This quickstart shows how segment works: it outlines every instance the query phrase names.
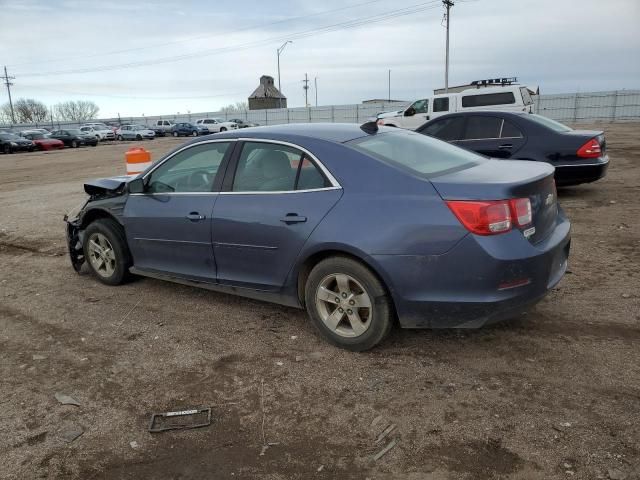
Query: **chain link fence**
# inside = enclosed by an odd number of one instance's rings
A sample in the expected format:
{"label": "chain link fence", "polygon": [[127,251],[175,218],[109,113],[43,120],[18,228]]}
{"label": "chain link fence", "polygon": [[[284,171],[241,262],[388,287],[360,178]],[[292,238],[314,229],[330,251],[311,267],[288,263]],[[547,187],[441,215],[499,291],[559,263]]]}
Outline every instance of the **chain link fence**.
{"label": "chain link fence", "polygon": [[[169,120],[173,122],[194,122],[199,119],[210,118],[221,118],[225,120],[239,119],[261,125],[272,125],[288,123],[317,123],[321,122],[362,123],[375,117],[378,113],[402,109],[407,103],[392,102],[374,103],[279,109],[256,110],[232,113],[218,112],[209,112],[154,116],[105,118],[98,121],[122,124],[131,123],[152,126],[159,120]],[[640,90],[620,90],[616,91],[544,95],[534,96],[535,112],[556,120],[569,123],[598,122],[640,121]],[[45,121],[38,124],[13,125],[17,129],[38,126],[58,128],[76,126],[74,122]]]}

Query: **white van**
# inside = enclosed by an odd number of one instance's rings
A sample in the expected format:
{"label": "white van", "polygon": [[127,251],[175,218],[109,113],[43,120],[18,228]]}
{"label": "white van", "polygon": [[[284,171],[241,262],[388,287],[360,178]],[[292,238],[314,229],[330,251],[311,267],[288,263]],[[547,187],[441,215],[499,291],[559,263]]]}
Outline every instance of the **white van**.
{"label": "white van", "polygon": [[526,86],[514,85],[508,85],[500,87],[472,88],[458,93],[441,94],[417,100],[403,110],[378,114],[378,124],[414,130],[429,120],[445,114],[464,111],[491,110],[499,110],[519,112],[533,112],[533,101],[529,90]]}

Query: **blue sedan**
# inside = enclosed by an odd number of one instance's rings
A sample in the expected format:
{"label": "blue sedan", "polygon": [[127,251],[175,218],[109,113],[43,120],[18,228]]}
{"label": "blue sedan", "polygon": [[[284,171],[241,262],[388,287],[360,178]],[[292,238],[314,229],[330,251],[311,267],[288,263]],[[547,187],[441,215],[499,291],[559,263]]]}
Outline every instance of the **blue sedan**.
{"label": "blue sedan", "polygon": [[341,124],[310,124],[249,128],[194,140],[173,150],[136,178],[117,177],[85,183],[89,199],[79,213],[66,217],[69,251],[73,266],[78,272],[85,261],[99,281],[111,285],[123,284],[132,273],[306,309],[313,324],[330,343],[355,351],[370,349],[385,338],[396,318],[402,327],[474,327],[516,316],[538,301],[558,283],[566,270],[570,241],[570,224],[558,205],[552,167],[543,163],[493,160],[418,133],[368,123],[362,126]]}

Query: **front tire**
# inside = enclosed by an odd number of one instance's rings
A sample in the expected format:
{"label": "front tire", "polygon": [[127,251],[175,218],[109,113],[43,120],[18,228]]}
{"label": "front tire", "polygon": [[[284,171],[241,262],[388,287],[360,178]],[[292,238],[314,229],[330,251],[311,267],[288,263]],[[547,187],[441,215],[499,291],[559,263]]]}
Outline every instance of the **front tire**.
{"label": "front tire", "polygon": [[179,135],[179,133],[177,132],[173,132],[173,136],[176,137],[180,136]]}
{"label": "front tire", "polygon": [[138,134],[136,137],[136,140],[140,141],[141,139],[142,141],[142,136]]}
{"label": "front tire", "polygon": [[3,147],[3,153],[5,154],[9,154],[13,153],[11,145],[7,144],[6,143]]}
{"label": "front tire", "polygon": [[124,283],[129,277],[129,268],[132,263],[123,228],[114,220],[110,218],[103,218],[92,222],[85,230],[83,248],[84,256],[93,274],[99,281],[108,285],[118,285]]}
{"label": "front tire", "polygon": [[120,135],[118,135],[116,139],[119,141],[122,141],[123,139],[124,138]]}
{"label": "front tire", "polygon": [[71,147],[73,148],[77,148],[79,147],[79,143],[75,140],[74,139],[71,143]]}
{"label": "front tire", "polygon": [[221,127],[220,130],[220,132],[224,132],[228,130],[227,129],[226,127]]}
{"label": "front tire", "polygon": [[347,257],[336,256],[323,260],[312,269],[305,286],[305,303],[310,318],[323,337],[336,346],[353,351],[364,351],[372,348],[379,343],[389,334],[392,324],[392,306],[390,298],[384,286],[371,270],[359,262]]}

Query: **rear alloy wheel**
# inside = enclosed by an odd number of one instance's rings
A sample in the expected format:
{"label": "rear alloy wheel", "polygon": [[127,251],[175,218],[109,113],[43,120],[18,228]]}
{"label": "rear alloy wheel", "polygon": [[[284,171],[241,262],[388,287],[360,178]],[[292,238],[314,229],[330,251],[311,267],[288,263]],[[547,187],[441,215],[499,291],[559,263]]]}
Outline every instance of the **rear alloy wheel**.
{"label": "rear alloy wheel", "polygon": [[117,285],[123,283],[129,275],[128,270],[131,264],[129,252],[122,227],[113,219],[105,218],[92,222],[85,230],[83,249],[84,255],[90,268],[100,282],[110,285]]}
{"label": "rear alloy wheel", "polygon": [[353,351],[364,351],[372,348],[387,336],[392,326],[392,313],[391,302],[384,286],[368,268],[355,260],[345,257],[330,257],[314,267],[307,280],[305,291],[305,301],[307,310],[313,322],[323,336],[334,345]]}
{"label": "rear alloy wheel", "polygon": [[72,148],[77,148],[79,147],[79,143],[75,140],[72,140],[71,145]]}
{"label": "rear alloy wheel", "polygon": [[177,132],[173,132],[173,136],[176,137],[180,136],[179,135],[179,133]]}

